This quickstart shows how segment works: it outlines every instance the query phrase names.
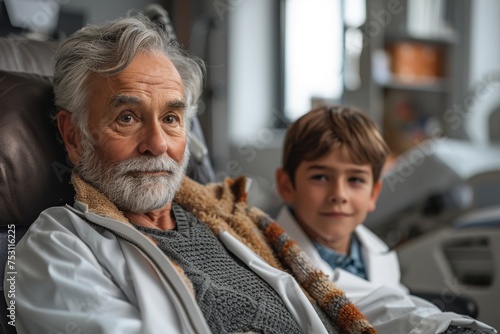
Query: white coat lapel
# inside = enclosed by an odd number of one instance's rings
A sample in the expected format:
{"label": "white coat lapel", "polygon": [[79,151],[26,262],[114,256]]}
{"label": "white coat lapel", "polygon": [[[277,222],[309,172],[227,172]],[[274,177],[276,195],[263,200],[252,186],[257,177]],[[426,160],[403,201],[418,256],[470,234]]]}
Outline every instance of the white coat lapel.
{"label": "white coat lapel", "polygon": [[396,253],[394,251],[390,251],[387,246],[380,241],[376,236],[364,226],[360,225],[356,230],[356,233],[362,245],[362,254],[365,266],[366,272],[370,281],[376,284],[381,284],[393,286],[399,286],[400,274],[398,260]]}

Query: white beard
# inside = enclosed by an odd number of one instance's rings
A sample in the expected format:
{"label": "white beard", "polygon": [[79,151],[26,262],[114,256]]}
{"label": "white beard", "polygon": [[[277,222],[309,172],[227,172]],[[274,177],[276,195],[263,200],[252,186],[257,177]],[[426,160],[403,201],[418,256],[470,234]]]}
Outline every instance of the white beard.
{"label": "white beard", "polygon": [[[189,159],[189,149],[186,147],[180,164],[168,156],[145,156],[129,159],[113,164],[103,162],[94,148],[89,141],[82,138],[83,154],[79,164],[75,167],[81,177],[98,189],[106,196],[120,209],[127,212],[140,213],[146,213],[164,207],[167,203],[172,202],[182,182]],[[157,175],[153,176],[144,174],[146,172],[167,172],[169,175]]]}

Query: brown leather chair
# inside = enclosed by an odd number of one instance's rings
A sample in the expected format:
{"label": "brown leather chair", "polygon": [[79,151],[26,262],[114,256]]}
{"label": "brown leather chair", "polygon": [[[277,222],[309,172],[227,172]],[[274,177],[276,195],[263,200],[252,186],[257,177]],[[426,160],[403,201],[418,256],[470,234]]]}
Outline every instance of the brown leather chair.
{"label": "brown leather chair", "polygon": [[[8,244],[13,241],[17,242],[43,209],[55,205],[71,204],[73,200],[73,191],[69,181],[69,168],[64,149],[57,141],[56,136],[57,128],[51,119],[54,109],[50,76],[53,70],[52,56],[55,49],[55,43],[8,39],[0,39],[0,246],[0,276],[3,282],[4,268],[8,253]],[[0,318],[1,333],[15,333],[15,328],[6,323],[11,320],[3,312]],[[3,296],[0,299],[0,310],[7,310]],[[23,265],[14,261],[16,267]],[[3,283],[0,292],[3,295]]]}
{"label": "brown leather chair", "polygon": [[0,39],[0,58],[2,62],[0,71],[0,226],[15,224],[17,228],[29,225],[43,209],[53,205],[72,203],[73,194],[69,181],[71,166],[67,160],[63,146],[57,141],[57,128],[52,119],[55,112],[53,101],[51,78],[53,65],[52,57],[55,44],[32,41],[23,41]]}

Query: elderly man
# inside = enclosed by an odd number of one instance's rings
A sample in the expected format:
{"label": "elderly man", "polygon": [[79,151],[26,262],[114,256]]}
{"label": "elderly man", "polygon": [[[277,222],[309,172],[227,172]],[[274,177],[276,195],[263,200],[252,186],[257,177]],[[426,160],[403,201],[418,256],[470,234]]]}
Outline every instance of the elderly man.
{"label": "elderly man", "polygon": [[[82,29],[63,42],[57,53],[54,83],[58,126],[69,156],[75,166],[72,181],[76,194],[75,206],[57,207],[44,210],[17,246],[17,264],[16,326],[18,333],[234,333],[239,332],[282,333],[375,333],[375,329],[346,297],[326,276],[313,266],[296,244],[267,216],[258,210],[247,206],[244,179],[228,180],[223,184],[202,186],[183,176],[188,159],[186,128],[200,95],[203,70],[200,63],[183,54],[165,33],[144,17],[122,19]],[[413,333],[432,333],[415,322]],[[371,306],[379,302],[365,299],[366,310],[374,314]],[[383,313],[378,317],[381,322],[394,316]],[[392,312],[399,316],[408,310],[402,308]],[[484,332],[465,329],[471,333]]]}

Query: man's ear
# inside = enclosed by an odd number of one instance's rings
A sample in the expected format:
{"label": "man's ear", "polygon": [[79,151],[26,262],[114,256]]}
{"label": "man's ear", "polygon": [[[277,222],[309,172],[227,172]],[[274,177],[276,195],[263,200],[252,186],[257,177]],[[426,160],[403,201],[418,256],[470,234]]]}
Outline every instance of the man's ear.
{"label": "man's ear", "polygon": [[370,200],[370,204],[368,210],[368,212],[370,212],[374,211],[376,207],[376,203],[380,194],[382,187],[382,180],[379,180],[374,184]]}
{"label": "man's ear", "polygon": [[81,158],[82,154],[81,143],[81,139],[80,132],[77,126],[74,125],[71,120],[71,113],[65,110],[60,110],[57,115],[57,122],[60,133],[65,145],[69,158],[74,165],[78,164]]}
{"label": "man's ear", "polygon": [[291,203],[293,199],[293,195],[295,190],[290,177],[286,171],[282,168],[278,168],[276,171],[276,176],[277,189],[279,194],[283,201],[289,204]]}

